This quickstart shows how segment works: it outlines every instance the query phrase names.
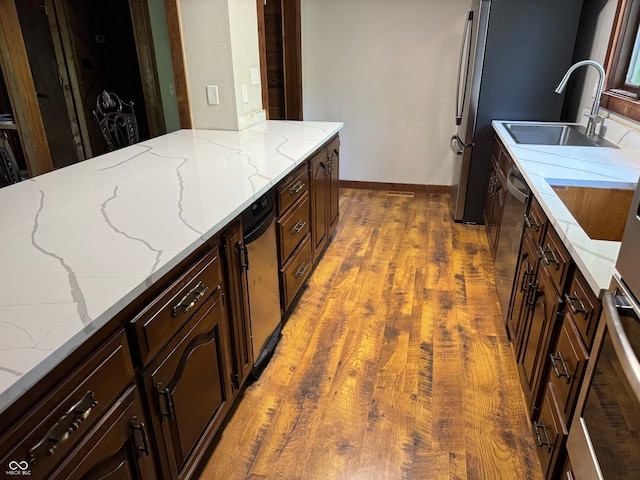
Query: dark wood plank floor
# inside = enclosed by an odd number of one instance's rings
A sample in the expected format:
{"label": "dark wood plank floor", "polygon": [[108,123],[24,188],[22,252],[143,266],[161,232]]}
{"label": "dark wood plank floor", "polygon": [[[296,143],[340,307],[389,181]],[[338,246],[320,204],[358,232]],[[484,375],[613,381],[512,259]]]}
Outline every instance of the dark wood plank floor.
{"label": "dark wood plank floor", "polygon": [[202,479],[533,479],[542,477],[525,410],[514,361],[503,325],[493,279],[493,267],[483,226],[456,225],[450,218],[447,195],[436,194],[413,198],[368,190],[342,189],[341,196],[341,219],[336,233],[284,327],[283,336],[272,359],[258,381],[250,384],[200,475]]}

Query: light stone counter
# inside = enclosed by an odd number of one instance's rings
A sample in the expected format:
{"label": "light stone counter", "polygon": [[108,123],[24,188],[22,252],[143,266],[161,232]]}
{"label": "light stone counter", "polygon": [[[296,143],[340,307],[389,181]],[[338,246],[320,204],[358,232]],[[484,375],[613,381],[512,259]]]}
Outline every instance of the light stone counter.
{"label": "light stone counter", "polygon": [[243,131],[182,130],[153,139],[0,189],[0,407],[1,412],[129,303],[226,225],[256,198],[267,191],[339,131],[344,124],[336,122],[309,122],[267,121]]}
{"label": "light stone counter", "polygon": [[[637,183],[640,172],[640,161],[638,135],[632,131],[620,132],[618,128],[611,128],[610,134],[604,137],[618,145],[619,149],[599,147],[555,146],[529,145],[517,144],[500,121],[494,121],[493,126],[557,232],[594,292],[599,295],[609,286],[620,246],[619,242],[590,239],[552,188],[551,184],[576,181],[585,184],[595,181],[600,182],[618,182]],[[527,123],[527,122],[507,122],[503,123]]]}

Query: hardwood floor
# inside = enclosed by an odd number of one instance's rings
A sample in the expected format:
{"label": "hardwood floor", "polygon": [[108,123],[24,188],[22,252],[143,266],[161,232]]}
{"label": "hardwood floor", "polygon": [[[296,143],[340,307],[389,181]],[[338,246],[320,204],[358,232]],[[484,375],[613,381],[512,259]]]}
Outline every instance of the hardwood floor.
{"label": "hardwood floor", "polygon": [[447,195],[439,193],[412,198],[368,190],[342,189],[341,194],[341,219],[336,233],[284,327],[283,336],[272,359],[258,381],[250,384],[201,472],[201,479],[515,479],[537,479],[543,477],[526,415],[514,360],[502,321],[493,279],[493,267],[483,226],[456,225],[450,218]]}

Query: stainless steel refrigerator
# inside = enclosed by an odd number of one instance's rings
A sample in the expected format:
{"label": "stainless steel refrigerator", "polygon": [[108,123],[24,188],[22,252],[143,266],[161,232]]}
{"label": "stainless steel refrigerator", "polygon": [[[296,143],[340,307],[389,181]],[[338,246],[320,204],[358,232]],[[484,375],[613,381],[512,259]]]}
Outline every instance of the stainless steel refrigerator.
{"label": "stainless steel refrigerator", "polygon": [[553,91],[573,62],[573,53],[583,0],[472,0],[471,7],[465,20],[462,34],[457,82],[455,117],[457,132],[451,138],[454,165],[452,183],[453,187],[451,208],[454,221],[469,223],[484,223],[483,212],[489,172],[492,138],[491,120],[527,120],[554,121],[562,119],[563,96]]}

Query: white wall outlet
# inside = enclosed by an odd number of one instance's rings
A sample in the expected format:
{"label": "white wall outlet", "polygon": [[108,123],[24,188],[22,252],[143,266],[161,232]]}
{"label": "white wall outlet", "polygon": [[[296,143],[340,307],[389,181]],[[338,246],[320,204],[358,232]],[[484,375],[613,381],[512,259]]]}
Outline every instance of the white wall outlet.
{"label": "white wall outlet", "polygon": [[175,96],[176,94],[175,89],[175,85],[173,83],[169,83],[169,93],[171,96]]}
{"label": "white wall outlet", "polygon": [[258,68],[251,68],[251,84],[255,86],[255,85],[259,85],[260,81],[260,72]]}
{"label": "white wall outlet", "polygon": [[242,87],[242,93],[243,103],[246,104],[249,102],[248,88],[246,84],[243,84]]}
{"label": "white wall outlet", "polygon": [[206,88],[207,97],[207,101],[208,105],[219,105],[218,85],[207,85]]}

